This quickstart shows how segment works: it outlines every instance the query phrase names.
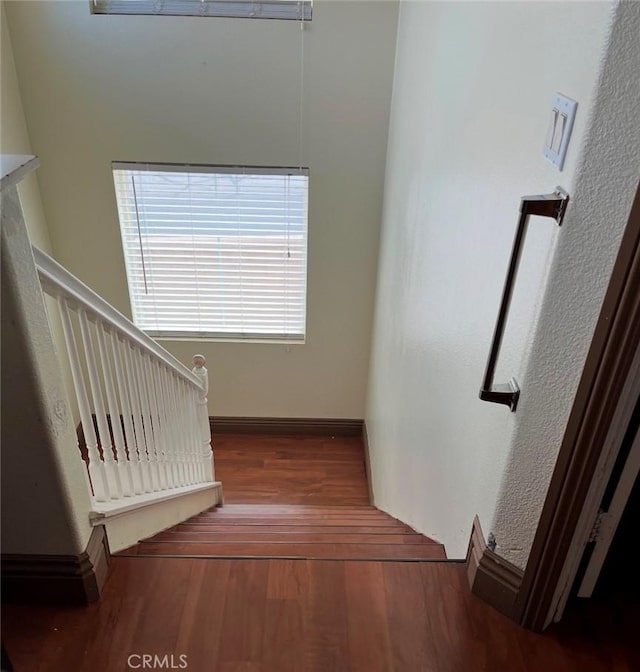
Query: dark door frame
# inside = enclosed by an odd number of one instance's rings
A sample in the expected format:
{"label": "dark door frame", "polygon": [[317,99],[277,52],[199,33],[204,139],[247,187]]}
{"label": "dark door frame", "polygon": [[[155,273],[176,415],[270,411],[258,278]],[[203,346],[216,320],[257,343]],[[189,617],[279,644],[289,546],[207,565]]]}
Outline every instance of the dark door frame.
{"label": "dark door frame", "polygon": [[544,627],[577,524],[591,485],[602,449],[629,369],[640,343],[640,188],[638,188],[612,273],[565,432],[529,558],[516,600],[514,617],[525,627],[540,631]]}

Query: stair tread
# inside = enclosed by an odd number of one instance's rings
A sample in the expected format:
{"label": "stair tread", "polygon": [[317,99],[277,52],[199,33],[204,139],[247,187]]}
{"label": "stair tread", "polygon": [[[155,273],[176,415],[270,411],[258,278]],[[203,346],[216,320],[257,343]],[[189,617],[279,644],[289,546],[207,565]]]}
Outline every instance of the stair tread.
{"label": "stair tread", "polygon": [[230,511],[236,511],[240,512],[247,511],[297,511],[320,512],[345,512],[384,513],[375,507],[366,505],[356,506],[343,506],[335,505],[331,506],[311,505],[285,504],[224,504],[224,505],[210,509],[211,512],[217,511],[221,512]]}
{"label": "stair tread", "polygon": [[302,507],[300,506],[292,506],[285,508],[277,507],[272,505],[268,506],[257,506],[250,508],[240,508],[228,505],[215,509],[209,509],[208,511],[202,512],[214,516],[250,516],[262,514],[272,516],[282,515],[297,516],[387,516],[388,514],[383,511],[379,511],[376,509],[362,509],[356,506],[352,507],[344,507],[332,509],[325,509],[315,506]]}
{"label": "stair tread", "polygon": [[309,520],[316,520],[319,518],[323,520],[332,520],[336,518],[351,518],[355,520],[394,520],[396,519],[384,514],[373,515],[350,513],[301,513],[262,511],[256,511],[252,513],[238,513],[234,512],[224,513],[202,513],[198,514],[199,517],[220,520],[220,519],[235,518],[239,520],[247,520],[267,518],[291,518]]}
{"label": "stair tread", "polygon": [[172,530],[159,533],[146,540],[145,543],[158,541],[187,542],[197,543],[208,542],[220,543],[229,542],[254,543],[360,543],[396,544],[413,544],[438,543],[418,534],[393,534],[345,533],[325,532],[321,533],[305,532],[287,532],[283,533],[273,532],[207,532]]}
{"label": "stair tread", "polygon": [[223,505],[225,506],[209,509],[204,512],[218,515],[228,513],[243,515],[258,513],[290,513],[297,514],[342,515],[346,514],[353,515],[389,515],[380,510],[374,508],[370,509],[356,506],[350,506],[327,508],[312,505],[302,506],[295,505],[287,506],[263,505],[252,507],[241,507],[233,505]]}
{"label": "stair tread", "polygon": [[170,529],[178,529],[182,531],[205,532],[219,532],[260,534],[272,532],[277,533],[321,533],[376,534],[381,536],[402,534],[407,535],[420,535],[406,526],[381,526],[355,525],[309,525],[299,524],[295,525],[281,524],[270,524],[264,525],[259,523],[253,524],[219,524],[193,523],[188,521]]}
{"label": "stair tread", "polygon": [[121,556],[162,556],[221,557],[307,558],[330,559],[387,559],[391,560],[432,559],[447,559],[441,544],[349,544],[319,543],[315,544],[297,543],[283,544],[254,542],[246,543],[223,542],[219,543],[159,542],[143,542],[131,548],[115,554]]}
{"label": "stair tread", "polygon": [[403,526],[404,524],[394,519],[385,517],[381,518],[357,518],[349,516],[343,517],[303,516],[278,516],[274,515],[268,516],[222,516],[218,517],[207,515],[198,515],[189,519],[189,522],[196,523],[203,523],[248,524],[324,524],[347,525],[358,524],[372,526],[387,526],[392,527]]}
{"label": "stair tread", "polygon": [[[227,503],[236,502],[242,502],[262,505],[266,502],[270,502],[277,503],[283,500],[282,494],[276,490],[265,487],[260,487],[256,486],[246,490],[237,490],[231,495],[225,495]],[[327,498],[330,494],[323,490],[313,490],[310,485],[309,488],[304,495],[294,496],[287,498],[289,504],[294,505],[299,505],[320,506]],[[343,496],[341,498],[345,505],[357,507],[365,504],[368,500],[368,496],[357,497]]]}

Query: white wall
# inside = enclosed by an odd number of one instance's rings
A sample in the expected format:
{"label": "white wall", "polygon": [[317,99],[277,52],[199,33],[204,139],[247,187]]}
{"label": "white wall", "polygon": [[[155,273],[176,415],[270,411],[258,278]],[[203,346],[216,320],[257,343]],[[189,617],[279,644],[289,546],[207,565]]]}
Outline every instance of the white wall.
{"label": "white wall", "polygon": [[[0,153],[7,154],[32,155],[33,151],[25,118],[15,64],[4,0],[0,4],[1,44],[0,143]],[[28,174],[18,185],[18,192],[25,222],[30,241],[48,254],[53,254],[52,244],[43,208],[37,175],[37,171]],[[59,349],[60,355],[59,359],[72,417],[75,425],[79,424],[79,412],[73,389],[70,367],[65,353]],[[56,347],[62,346],[63,341],[62,329],[56,302],[52,299],[46,298],[50,326],[53,331]]]}
{"label": "white wall", "polygon": [[[90,505],[85,464],[79,458],[75,429],[78,419],[77,406],[73,397],[69,397],[70,372],[64,361],[56,357],[29,246],[31,242],[50,254],[51,245],[36,174],[31,172],[17,185],[22,216],[3,197],[2,288],[2,479],[2,548],[4,553],[77,554],[84,551],[91,532],[88,517]],[[4,5],[2,1],[0,10],[1,36],[0,153],[30,155],[32,150],[24,114]],[[59,319],[49,321],[61,339]]]}
{"label": "white wall", "polygon": [[[579,375],[630,201],[621,202],[614,218],[595,221],[590,217],[579,163],[586,150],[588,121],[610,21],[610,3],[405,3],[401,4],[389,140],[378,285],[367,414],[376,505],[445,543],[449,557],[464,557],[474,514],[479,514],[485,533],[495,530],[501,554],[523,567]],[[505,382],[514,374],[522,389],[519,411],[513,415],[508,408],[478,401],[478,393],[490,344],[522,195],[549,192],[559,183],[575,197],[561,230],[551,220],[532,218],[495,382]],[[578,101],[578,113],[564,171],[559,174],[541,155],[552,97],[557,90]],[[607,187],[610,156],[602,154],[598,180]],[[620,159],[628,175],[637,175],[627,153]],[[512,469],[526,445],[526,469]],[[552,358],[539,344],[556,340]],[[513,472],[503,484],[506,465]],[[524,530],[519,536],[510,521]]]}
{"label": "white wall", "polygon": [[[265,165],[297,165],[299,160],[298,126],[300,49],[300,27],[293,22],[221,19],[90,16],[87,2],[9,2],[7,7],[23,101],[34,150],[41,156],[40,183],[56,258],[126,315],[130,311],[110,166],[112,160]],[[212,383],[210,412],[215,415],[309,417],[363,417],[365,400],[389,110],[398,6],[391,2],[319,2],[314,9],[314,20],[305,32],[305,77],[303,162],[310,167],[309,255],[307,343],[296,345],[165,341],[164,346],[186,363],[199,350],[208,356]]]}
{"label": "white wall", "polygon": [[[1,51],[0,62],[0,153],[29,155],[33,154],[25,119],[16,72],[10,34],[5,13],[5,2],[0,2],[1,39],[0,44]],[[36,174],[31,172],[19,185],[18,189],[30,238],[34,244],[51,254],[51,243],[42,205]]]}
{"label": "white wall", "polygon": [[493,524],[501,555],[523,567],[529,555],[562,436],[565,428],[623,230],[628,218],[640,174],[640,136],[638,112],[640,108],[640,3],[620,4],[612,29],[609,46],[598,84],[596,98],[575,182],[573,210],[564,234],[559,240],[526,372],[530,392],[524,400],[511,444]]}
{"label": "white wall", "polygon": [[91,506],[86,468],[79,456],[73,419],[64,388],[62,374],[56,355],[20,203],[15,188],[2,193],[1,255],[2,323],[1,353],[2,415],[2,482],[0,490],[2,501],[2,551],[9,554],[81,554],[85,549],[91,532],[88,515]]}

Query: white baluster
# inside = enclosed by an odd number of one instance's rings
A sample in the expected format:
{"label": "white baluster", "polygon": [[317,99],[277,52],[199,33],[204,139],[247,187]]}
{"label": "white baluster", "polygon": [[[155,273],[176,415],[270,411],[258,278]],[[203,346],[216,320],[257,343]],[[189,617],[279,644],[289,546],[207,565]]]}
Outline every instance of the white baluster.
{"label": "white baluster", "polygon": [[67,302],[63,297],[59,297],[58,303],[61,319],[61,323],[67,350],[84,436],[88,454],[89,464],[88,469],[94,497],[99,502],[109,501],[110,497],[107,476],[105,471],[104,464],[100,458],[95,430],[86,388],[80,364],[80,360],[72,325]]}
{"label": "white baluster", "polygon": [[196,459],[197,471],[197,478],[199,483],[206,482],[207,478],[205,464],[205,456],[203,455],[199,420],[198,415],[198,408],[199,392],[194,388],[188,385],[187,394],[188,405],[190,416],[190,423],[192,430],[192,442],[194,454]]}
{"label": "white baluster", "polygon": [[191,385],[187,385],[187,395],[188,403],[193,415],[193,420],[191,425],[194,430],[194,436],[191,443],[191,449],[190,453],[193,472],[193,482],[202,482],[199,473],[199,465],[201,461],[201,445],[199,437],[198,421],[196,413],[197,411],[197,393]]}
{"label": "white baluster", "polygon": [[184,464],[186,484],[190,486],[193,482],[193,476],[192,465],[194,454],[194,446],[191,434],[193,427],[188,414],[189,408],[187,400],[189,387],[186,382],[181,381],[180,386],[180,392],[181,404],[183,409],[183,417],[185,420],[185,439],[183,452],[184,458]]}
{"label": "white baluster", "polygon": [[173,447],[173,470],[175,484],[177,488],[181,483],[180,457],[181,455],[181,443],[183,439],[183,426],[184,420],[180,413],[176,391],[179,379],[170,370],[167,373],[168,378],[167,391],[167,397],[171,406],[174,410],[173,415],[174,436]]}
{"label": "white baluster", "polygon": [[[197,449],[200,482],[206,482],[210,480],[211,470],[210,464],[211,448],[210,443],[204,446],[201,439],[200,422],[198,418],[199,406],[199,400],[202,394],[193,388],[191,391],[191,406],[193,410],[194,420],[194,426],[196,430],[196,435],[195,442]],[[204,406],[207,411],[207,426],[208,436],[210,436],[210,426],[208,414],[208,407]]]}
{"label": "white baluster", "polygon": [[110,335],[118,393],[120,398],[123,418],[125,441],[128,452],[128,464],[130,473],[132,490],[134,494],[142,494],[144,489],[140,472],[140,458],[136,442],[131,403],[125,377],[125,367],[123,363],[123,356],[122,345],[116,332]]}
{"label": "white baluster", "polygon": [[178,433],[179,429],[178,424],[177,408],[171,401],[171,386],[173,383],[173,377],[170,371],[165,367],[161,367],[159,372],[160,376],[163,402],[167,418],[169,431],[168,444],[168,473],[171,487],[177,487],[178,483],[178,470],[176,457],[177,453],[178,440]]}
{"label": "white baluster", "polygon": [[202,355],[196,354],[192,359],[194,366],[192,371],[200,380],[203,388],[196,403],[197,413],[197,419],[200,437],[201,453],[205,460],[205,475],[206,481],[215,482],[213,455],[208,409],[208,403],[207,396],[209,387],[208,380],[208,371],[205,366],[206,362],[206,358]]}
{"label": "white baluster", "polygon": [[194,482],[198,482],[199,478],[197,471],[200,455],[200,436],[196,411],[196,394],[193,387],[185,382],[184,389],[185,404],[187,409],[188,424],[190,428],[188,450],[190,465],[192,469],[191,477]]}
{"label": "white baluster", "polygon": [[170,407],[167,401],[165,383],[163,375],[165,367],[160,363],[156,361],[152,368],[153,383],[155,388],[163,440],[162,444],[163,450],[163,463],[164,475],[167,488],[173,488],[172,455],[173,445],[172,441],[174,409]]}
{"label": "white baluster", "polygon": [[182,430],[184,434],[180,449],[179,461],[180,467],[180,480],[182,485],[186,485],[188,481],[187,474],[187,456],[191,442],[191,425],[189,422],[189,407],[186,401],[186,384],[183,380],[179,380],[177,387],[176,392],[180,406],[180,416],[182,419]]}
{"label": "white baluster", "polygon": [[165,489],[169,487],[170,472],[169,459],[169,449],[168,445],[169,439],[169,429],[167,416],[162,405],[162,388],[159,383],[158,372],[159,364],[152,361],[151,372],[153,386],[155,391],[156,405],[161,435],[161,452],[162,476]]}
{"label": "white baluster", "polygon": [[185,421],[180,403],[181,403],[179,392],[181,381],[177,376],[170,374],[170,383],[168,389],[168,395],[174,410],[175,439],[174,446],[174,464],[176,483],[177,486],[183,486],[185,481],[183,466],[183,446],[185,439]]}
{"label": "white baluster", "polygon": [[181,438],[181,447],[180,451],[181,455],[180,461],[181,465],[181,475],[184,486],[190,483],[189,467],[189,453],[192,446],[192,442],[190,436],[192,430],[192,426],[189,421],[188,408],[186,401],[186,395],[187,385],[183,380],[177,381],[176,392],[177,397],[180,408],[180,413],[184,423],[183,430],[183,434]]}
{"label": "white baluster", "polygon": [[154,439],[154,454],[158,478],[158,484],[159,490],[163,490],[167,488],[167,483],[164,460],[164,440],[163,429],[158,409],[157,394],[157,390],[153,379],[152,370],[153,364],[149,357],[143,357],[142,362],[142,369],[147,389],[148,401]]}
{"label": "white baluster", "polygon": [[198,422],[196,412],[196,403],[197,395],[194,389],[191,385],[185,383],[185,399],[191,418],[189,423],[191,428],[189,448],[190,464],[192,468],[192,478],[193,482],[198,482],[197,465],[200,461],[201,453],[199,435]]}
{"label": "white baluster", "polygon": [[169,458],[168,472],[172,489],[178,486],[178,466],[176,463],[176,451],[180,441],[179,434],[180,428],[176,405],[173,399],[172,390],[173,380],[173,376],[170,370],[165,367],[161,367],[160,374],[162,389],[162,393],[167,410],[167,415],[169,423]]}
{"label": "white baluster", "polygon": [[123,344],[126,376],[132,408],[132,412],[133,424],[135,432],[137,450],[139,458],[139,473],[143,492],[148,493],[153,492],[153,486],[147,448],[147,438],[146,438],[137,380],[136,370],[134,364],[135,351],[126,343]]}
{"label": "white baluster", "polygon": [[161,475],[163,483],[163,489],[167,489],[171,487],[170,461],[169,420],[164,402],[164,396],[159,374],[160,366],[157,361],[152,360],[150,364],[150,378],[155,396],[155,406],[158,418],[158,424],[160,435],[160,441]]}
{"label": "white baluster", "polygon": [[99,353],[101,362],[108,408],[110,417],[115,449],[117,458],[116,463],[123,495],[131,497],[134,493],[134,489],[129,462],[127,458],[120,411],[118,404],[111,368],[109,352],[106,346],[106,336],[103,323],[99,322],[95,324]]}
{"label": "white baluster", "polygon": [[103,459],[109,487],[109,493],[112,499],[122,499],[122,487],[120,481],[120,475],[113,454],[113,450],[100,383],[93,344],[91,337],[87,316],[84,310],[78,309],[78,316],[81,335],[84,347],[89,382],[92,395],[98,429],[98,435],[102,450]]}
{"label": "white baluster", "polygon": [[153,491],[157,491],[160,489],[158,467],[156,456],[154,428],[152,421],[149,400],[149,395],[145,381],[143,360],[145,355],[136,349],[132,350],[134,355],[133,360],[138,386],[142,414],[143,418],[149,469]]}

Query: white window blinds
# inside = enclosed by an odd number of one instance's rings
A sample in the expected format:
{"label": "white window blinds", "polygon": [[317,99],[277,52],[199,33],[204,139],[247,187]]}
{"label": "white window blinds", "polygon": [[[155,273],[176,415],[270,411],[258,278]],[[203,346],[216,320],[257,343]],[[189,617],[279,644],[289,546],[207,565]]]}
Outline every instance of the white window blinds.
{"label": "white window blinds", "polygon": [[308,171],[304,169],[248,168],[114,163],[113,172],[134,323],[153,337],[255,338],[304,340],[306,318],[307,214]]}
{"label": "white window blinds", "polygon": [[307,21],[312,19],[312,0],[92,0],[91,7],[94,14],[156,15],[171,16],[190,16],[303,20]]}

